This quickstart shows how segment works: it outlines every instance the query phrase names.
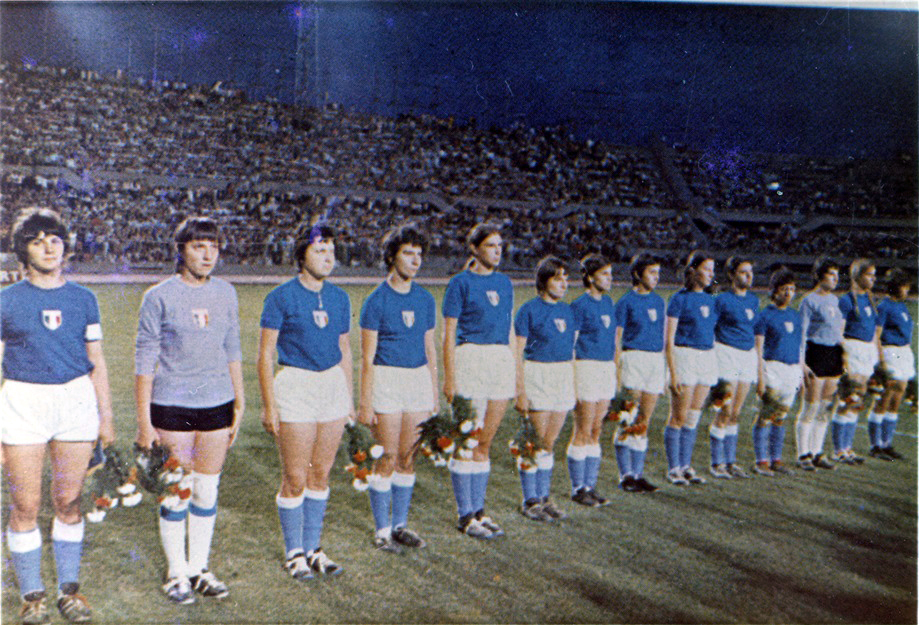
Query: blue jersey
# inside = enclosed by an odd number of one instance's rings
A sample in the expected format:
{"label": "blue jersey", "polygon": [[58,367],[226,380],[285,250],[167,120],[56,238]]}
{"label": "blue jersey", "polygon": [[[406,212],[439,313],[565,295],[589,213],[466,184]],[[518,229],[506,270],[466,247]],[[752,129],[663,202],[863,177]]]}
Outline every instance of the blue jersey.
{"label": "blue jersey", "polygon": [[416,368],[427,364],[424,341],[424,334],[435,327],[436,306],[433,296],[424,288],[412,282],[409,293],[405,294],[398,293],[385,280],[368,296],[363,305],[360,318],[360,328],[376,331],[378,335],[377,348],[373,364],[377,365],[408,368]]}
{"label": "blue jersey", "polygon": [[571,306],[564,302],[548,303],[538,296],[522,305],[516,315],[514,325],[517,336],[527,338],[524,353],[525,360],[540,362],[563,362],[573,360],[574,336],[577,329]]}
{"label": "blue jersey", "polygon": [[911,343],[913,328],[913,322],[905,302],[885,298],[878,305],[877,310],[879,322],[882,328],[880,339],[883,346],[905,346]]}
{"label": "blue jersey", "polygon": [[39,288],[25,279],[0,291],[0,339],[4,344],[2,371],[5,379],[38,384],[62,384],[92,372],[93,366],[87,355],[86,343],[102,339],[99,310],[95,295],[86,288],[71,282],[52,289]]}
{"label": "blue jersey", "polygon": [[745,295],[740,296],[732,292],[725,292],[718,295],[715,299],[715,308],[717,321],[715,327],[715,338],[717,342],[745,351],[754,348],[754,325],[759,308],[759,298],[748,291]]}
{"label": "blue jersey", "polygon": [[339,364],[343,358],[339,341],[341,335],[350,332],[351,302],[343,289],[324,281],[319,292],[315,292],[305,287],[297,277],[273,289],[266,297],[260,321],[261,327],[278,330],[277,350],[279,364],[315,371],[324,371]]}
{"label": "blue jersey", "polygon": [[513,306],[513,288],[510,280],[506,275],[495,272],[483,276],[467,270],[453,276],[449,282],[444,296],[442,308],[443,316],[457,319],[456,345],[470,343],[482,345],[508,344]]}
{"label": "blue jersey", "polygon": [[684,288],[672,295],[668,303],[667,316],[678,320],[674,341],[676,346],[707,350],[712,348],[714,343],[714,330],[717,319],[714,303],[714,298],[710,293],[692,291]]}
{"label": "blue jersey", "polygon": [[664,348],[664,328],[665,306],[663,298],[656,293],[640,294],[633,289],[622,296],[618,301],[615,307],[616,326],[623,328],[621,347],[623,351],[632,350],[655,352],[661,352]]}
{"label": "blue jersey", "polygon": [[880,326],[880,322],[872,304],[871,300],[867,294],[858,295],[853,303],[853,293],[847,293],[839,296],[839,309],[845,321],[843,336],[847,338],[870,342],[874,340],[876,328]]}
{"label": "blue jersey", "polygon": [[760,314],[756,322],[754,331],[757,336],[764,336],[763,351],[763,359],[769,361],[776,361],[791,365],[800,364],[802,335],[801,318],[799,312],[791,308],[779,309],[771,303]]}
{"label": "blue jersey", "polygon": [[836,295],[811,292],[804,296],[800,304],[799,310],[801,314],[804,333],[807,341],[826,346],[834,346],[842,343],[844,320],[839,308],[839,300]]}
{"label": "blue jersey", "polygon": [[614,306],[610,296],[603,294],[598,301],[586,292],[571,304],[578,332],[575,347],[575,359],[582,360],[613,361],[615,353],[615,336],[616,326]]}

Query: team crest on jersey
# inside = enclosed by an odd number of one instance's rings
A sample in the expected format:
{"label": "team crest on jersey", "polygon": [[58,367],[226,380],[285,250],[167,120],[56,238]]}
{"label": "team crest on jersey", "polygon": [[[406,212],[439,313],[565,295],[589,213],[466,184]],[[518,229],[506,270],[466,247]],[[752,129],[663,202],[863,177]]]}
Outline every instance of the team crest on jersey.
{"label": "team crest on jersey", "polygon": [[492,306],[497,306],[500,301],[500,297],[498,291],[490,290],[486,292],[488,300]]}
{"label": "team crest on jersey", "polygon": [[901,316],[903,317],[904,321],[909,321],[909,318],[906,312],[905,311],[901,311]]}
{"label": "team crest on jersey", "polygon": [[193,309],[191,310],[195,323],[198,327],[202,329],[207,327],[209,323],[209,314],[208,309],[202,309]]}
{"label": "team crest on jersey", "polygon": [[557,329],[560,333],[564,333],[567,327],[565,319],[555,318],[553,320],[555,325]]}
{"label": "team crest on jersey", "polygon": [[710,313],[709,307],[706,305],[704,305],[700,307],[701,315],[702,313],[703,318],[708,318]]}
{"label": "team crest on jersey", "polygon": [[652,308],[653,309],[647,309],[647,311],[649,318],[651,322],[656,322],[658,318],[657,314],[657,310]]}
{"label": "team crest on jersey", "polygon": [[329,320],[327,312],[324,310],[313,310],[313,318],[316,325],[321,329],[326,327]]}
{"label": "team crest on jersey", "polygon": [[402,318],[405,325],[409,328],[413,327],[415,320],[415,314],[413,310],[402,310]]}
{"label": "team crest on jersey", "polygon": [[787,333],[793,333],[794,329],[794,323],[791,321],[785,321],[784,324],[785,330],[786,328]]}
{"label": "team crest on jersey", "polygon": [[754,316],[754,313],[752,309],[747,308],[746,310],[745,308],[745,313],[748,320],[753,320]]}
{"label": "team crest on jersey", "polygon": [[609,315],[605,314],[601,315],[601,320],[603,324],[604,328],[609,328],[611,323],[611,319]]}
{"label": "team crest on jersey", "polygon": [[871,317],[872,315],[872,310],[871,306],[867,306],[863,309],[865,310],[866,316]]}
{"label": "team crest on jersey", "polygon": [[42,310],[42,321],[44,326],[50,330],[54,331],[60,327],[62,323],[62,312],[59,310]]}

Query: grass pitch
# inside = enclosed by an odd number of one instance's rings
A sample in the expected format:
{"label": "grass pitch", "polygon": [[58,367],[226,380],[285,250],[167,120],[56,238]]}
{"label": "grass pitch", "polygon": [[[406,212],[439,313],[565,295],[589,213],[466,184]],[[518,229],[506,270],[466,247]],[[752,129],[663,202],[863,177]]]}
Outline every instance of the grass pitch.
{"label": "grass pitch", "polygon": [[[223,601],[200,600],[192,606],[172,606],[159,591],[165,566],[156,530],[156,504],[149,495],[137,508],[113,510],[101,525],[87,524],[81,582],[94,607],[96,623],[561,623],[916,623],[917,610],[916,415],[902,409],[897,446],[907,458],[891,463],[868,459],[865,465],[812,474],[715,482],[692,488],[665,487],[662,430],[668,403],[662,398],[652,424],[646,474],[662,488],[649,496],[619,492],[608,424],[603,434],[604,458],[599,489],[614,502],[604,509],[583,509],[567,500],[568,478],[563,454],[570,430],[570,418],[557,447],[552,492],[571,518],[556,525],[535,524],[519,515],[520,483],[505,444],[517,427],[517,417],[509,412],[495,440],[488,500],[491,515],[507,530],[507,537],[486,543],[467,538],[453,529],[456,514],[447,471],[420,460],[410,522],[428,541],[428,548],[399,557],[376,552],[371,545],[373,526],[367,495],[351,489],[343,448],[331,475],[331,495],[323,538],[324,549],[346,569],[342,577],[297,584],[281,568],[284,550],[274,503],[281,468],[273,441],[260,427],[255,361],[261,303],[270,286],[239,285],[248,408],[240,436],[224,468],[211,568],[230,585],[231,595]],[[120,449],[134,441],[133,338],[143,285],[93,285],[100,300]],[[15,623],[19,604],[8,552],[3,550],[2,621]],[[47,588],[55,588],[49,536],[52,510],[46,505],[39,518],[45,541],[44,572]],[[741,421],[739,459],[746,466],[752,462],[750,431],[755,401],[751,398]],[[349,286],[354,314],[354,363],[358,365],[357,313],[371,287]],[[697,468],[707,466],[706,415],[695,454]],[[786,458],[794,458],[793,427],[788,427]],[[534,295],[531,288],[517,288],[517,305]],[[855,446],[867,451],[867,433],[861,428]],[[444,288],[431,287],[438,301]]]}

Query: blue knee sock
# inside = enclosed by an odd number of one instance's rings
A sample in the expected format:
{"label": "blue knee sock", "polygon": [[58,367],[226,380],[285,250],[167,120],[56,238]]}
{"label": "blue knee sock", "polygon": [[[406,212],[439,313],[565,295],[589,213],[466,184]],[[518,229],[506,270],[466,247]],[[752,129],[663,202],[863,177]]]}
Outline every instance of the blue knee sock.
{"label": "blue knee sock", "polygon": [[471,462],[451,461],[450,472],[454,495],[457,506],[457,512],[459,517],[464,517],[474,512],[472,500],[472,476],[468,471],[472,468],[464,465],[471,465]]}
{"label": "blue knee sock", "polygon": [[897,423],[897,415],[893,413],[893,417],[891,418],[892,413],[888,413],[881,425],[881,436],[882,442],[881,446],[884,448],[892,447]]}
{"label": "blue knee sock", "polygon": [[870,444],[873,447],[882,447],[881,434],[881,423],[874,421],[872,421],[869,416],[869,420],[867,425]]}
{"label": "blue knee sock", "polygon": [[725,441],[725,433],[723,428],[719,428],[711,427],[710,432],[711,464],[714,466],[726,464]]}
{"label": "blue knee sock", "polygon": [[64,584],[78,584],[81,560],[84,530],[84,523],[82,519],[76,524],[65,524],[55,517],[52,524],[52,540],[59,587],[63,587]]}
{"label": "blue knee sock", "polygon": [[570,445],[568,449],[567,458],[572,495],[585,485],[586,463],[586,448],[583,446],[578,446]]}
{"label": "blue knee sock", "polygon": [[391,477],[387,477],[371,476],[370,487],[368,490],[372,512],[374,518],[375,526],[378,531],[392,526],[391,506],[392,500],[392,492]]}
{"label": "blue knee sock", "polygon": [[681,429],[667,426],[664,432],[665,451],[668,463],[668,468],[672,470],[680,467],[680,453]]}
{"label": "blue knee sock", "polygon": [[770,429],[769,436],[769,452],[770,458],[773,462],[781,460],[785,434],[785,430],[784,426],[777,425],[773,424]]}
{"label": "blue knee sock", "polygon": [[767,462],[770,460],[769,445],[769,430],[766,426],[754,425],[752,432],[753,443],[756,462]]}
{"label": "blue knee sock", "polygon": [[294,553],[303,551],[303,535],[304,513],[303,507],[304,495],[293,497],[282,497],[278,493],[276,501],[287,557],[291,557]]}
{"label": "blue knee sock", "polygon": [[684,426],[680,431],[680,467],[687,467],[691,466],[693,452],[697,431],[695,427],[688,427]]}
{"label": "blue knee sock", "polygon": [[303,506],[303,548],[308,553],[320,547],[324,516],[326,511],[329,494],[329,489],[323,491],[306,491]]}
{"label": "blue knee sock", "polygon": [[536,487],[537,475],[537,471],[534,467],[526,470],[520,469],[519,470],[523,499],[525,503],[538,499],[537,486]]}
{"label": "blue knee sock", "polygon": [[44,586],[41,577],[41,559],[42,555],[40,530],[36,528],[25,532],[14,532],[7,528],[7,543],[18,582],[20,592],[22,596],[35,592],[44,591]]}
{"label": "blue knee sock", "polygon": [[647,437],[638,438],[633,436],[629,447],[631,464],[631,472],[634,477],[640,478],[643,474],[647,448]]}
{"label": "blue knee sock", "polygon": [[490,475],[490,462],[487,460],[472,463],[475,465],[474,472],[470,475],[471,485],[471,496],[472,512],[476,513],[484,510],[488,483]]}
{"label": "blue knee sock", "polygon": [[844,424],[834,419],[831,424],[831,436],[834,452],[838,452],[844,448],[844,440],[843,436]]}
{"label": "blue knee sock", "polygon": [[736,464],[737,458],[738,434],[738,429],[737,425],[730,425],[725,428],[726,432],[724,439],[725,447],[725,462],[729,464]]}
{"label": "blue knee sock", "polygon": [[614,446],[617,463],[621,479],[629,475],[633,475],[633,471],[631,449],[626,445],[625,441],[617,441]]}
{"label": "blue knee sock", "polygon": [[601,449],[599,444],[587,445],[587,455],[585,459],[585,485],[591,489],[595,489],[597,484],[602,460]]}
{"label": "blue knee sock", "polygon": [[392,523],[394,529],[407,526],[407,518],[410,506],[415,480],[415,474],[403,474],[398,472],[393,474],[392,491]]}

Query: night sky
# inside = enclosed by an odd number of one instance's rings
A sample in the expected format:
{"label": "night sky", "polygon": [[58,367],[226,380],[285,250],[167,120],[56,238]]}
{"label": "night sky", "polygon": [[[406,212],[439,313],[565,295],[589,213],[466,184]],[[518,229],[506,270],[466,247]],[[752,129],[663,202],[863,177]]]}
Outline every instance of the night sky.
{"label": "night sky", "polygon": [[245,89],[250,97],[293,101],[298,20],[317,30],[311,102],[337,102],[352,110],[387,114],[426,113],[504,127],[518,120],[533,126],[563,124],[579,136],[642,146],[657,136],[701,150],[779,152],[855,157],[887,157],[917,152],[919,12],[619,2],[332,2],[301,13],[296,2],[122,2],[2,3],[0,53],[5,61],[89,68],[109,72],[120,68],[135,76],[202,83],[220,80]]}

